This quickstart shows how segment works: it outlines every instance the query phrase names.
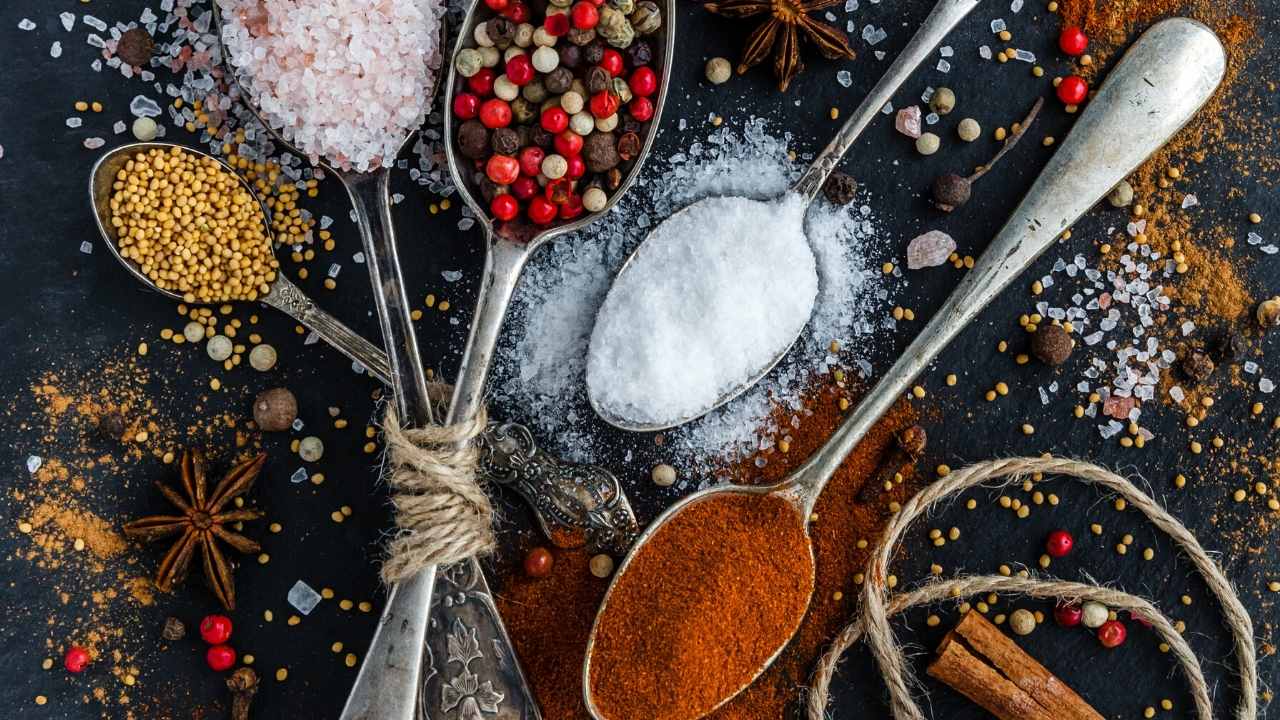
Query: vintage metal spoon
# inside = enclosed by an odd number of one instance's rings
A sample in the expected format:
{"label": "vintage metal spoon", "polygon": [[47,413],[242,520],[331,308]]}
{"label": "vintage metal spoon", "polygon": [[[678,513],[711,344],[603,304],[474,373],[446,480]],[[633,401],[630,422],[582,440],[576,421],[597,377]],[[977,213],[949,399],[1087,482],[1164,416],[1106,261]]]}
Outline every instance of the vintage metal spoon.
{"label": "vintage metal spoon", "polygon": [[[801,196],[806,207],[814,201],[826,180],[855,141],[912,73],[932,52],[968,13],[979,4],[980,0],[940,0],[890,67],[853,112],[835,136],[787,193]],[[789,343],[779,348],[767,363],[736,386],[723,393],[710,405],[690,414],[670,418],[660,422],[625,415],[603,405],[588,382],[588,398],[597,415],[607,423],[621,429],[635,431],[657,431],[683,424],[699,417],[732,400],[757,383],[782,359],[795,341],[794,337]],[[679,220],[679,215],[713,199],[705,198],[679,211],[651,229],[644,239],[623,264],[614,280],[615,286],[642,253],[650,240],[664,234],[663,227]],[[774,205],[779,199],[747,199],[762,205]]]}
{"label": "vintage metal spoon", "polygon": [[[1177,18],[1157,22],[1136,41],[1106,79],[1008,221],[927,326],[826,443],[811,458],[779,484],[761,487],[720,486],[691,494],[663,513],[647,528],[618,569],[598,612],[588,643],[583,669],[584,701],[596,720],[619,720],[601,716],[593,700],[590,681],[592,653],[601,616],[608,611],[610,596],[632,560],[659,528],[691,504],[720,493],[782,497],[797,507],[797,521],[806,524],[822,489],[843,460],[884,412],[904,393],[911,382],[990,301],[1060,237],[1063,232],[1179,130],[1213,94],[1225,74],[1225,52],[1217,37],[1207,27],[1191,19]],[[756,678],[776,657],[776,653],[753,674]]]}

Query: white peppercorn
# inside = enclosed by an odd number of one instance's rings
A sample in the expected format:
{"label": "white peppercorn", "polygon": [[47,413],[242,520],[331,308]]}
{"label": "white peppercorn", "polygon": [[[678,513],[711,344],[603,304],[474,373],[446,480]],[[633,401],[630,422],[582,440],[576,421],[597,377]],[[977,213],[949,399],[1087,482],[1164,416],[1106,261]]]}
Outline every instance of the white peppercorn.
{"label": "white peppercorn", "polygon": [[533,32],[532,37],[532,41],[534,45],[546,47],[551,47],[556,44],[557,38],[546,31],[545,27],[539,25]]}
{"label": "white peppercorn", "polygon": [[981,128],[978,122],[972,118],[963,118],[957,126],[957,133],[960,139],[966,142],[972,142],[978,139],[981,135]]}
{"label": "white peppercorn", "polygon": [[603,132],[609,132],[615,129],[618,124],[618,117],[617,113],[616,113],[604,118],[595,118],[595,129]]}
{"label": "white peppercorn", "polygon": [[584,109],[585,103],[584,97],[576,91],[570,90],[560,95],[560,107],[567,113],[572,116],[580,112]]}
{"label": "white peppercorn", "polygon": [[1094,601],[1085,601],[1082,606],[1082,616],[1081,621],[1084,626],[1091,629],[1096,629],[1105,623],[1109,618],[1109,611],[1107,607],[1101,603]]}
{"label": "white peppercorn", "polygon": [[137,140],[143,142],[149,142],[155,140],[158,134],[158,127],[154,119],[147,117],[140,117],[134,120],[131,127],[132,133]]}
{"label": "white peppercorn", "polygon": [[677,478],[677,473],[674,467],[665,463],[654,466],[651,473],[653,482],[660,487],[669,487],[673,485]]}
{"label": "white peppercorn", "polygon": [[545,157],[541,164],[541,174],[550,180],[559,179],[565,175],[568,168],[566,159],[562,156],[558,154],[550,154]]}
{"label": "white peppercorn", "polygon": [[512,42],[517,46],[523,48],[530,46],[532,43],[532,39],[535,29],[533,25],[529,23],[521,23],[516,27]]}
{"label": "white peppercorn", "polygon": [[548,73],[555,69],[559,64],[559,54],[554,48],[543,46],[534,51],[531,58],[532,66],[539,72],[544,73]]}
{"label": "white peppercorn", "polygon": [[223,335],[215,335],[209,339],[206,345],[206,351],[209,357],[216,362],[221,362],[227,360],[232,355],[233,349],[233,342],[227,337]]}
{"label": "white peppercorn", "polygon": [[1108,194],[1108,202],[1114,207],[1118,208],[1127,206],[1134,201],[1134,191],[1131,185],[1125,180],[1121,180]]}
{"label": "white peppercorn", "polygon": [[730,79],[732,72],[732,67],[730,61],[723,57],[713,57],[706,63],[705,70],[705,75],[708,81],[714,84],[722,84],[726,82]]}
{"label": "white peppercorn", "polygon": [[204,339],[205,335],[205,327],[200,322],[192,321],[186,324],[183,329],[183,335],[188,342],[198,342]]}
{"label": "white peppercorn", "polygon": [[249,352],[249,364],[253,369],[264,372],[273,368],[277,361],[277,353],[273,346],[264,343],[256,346]]}
{"label": "white peppercorn", "polygon": [[937,152],[940,146],[940,138],[936,134],[929,132],[924,132],[916,140],[916,149],[920,155],[931,155]]}
{"label": "white peppercorn", "polygon": [[489,47],[495,44],[489,35],[487,23],[482,22],[476,25],[473,32],[473,37],[478,45],[482,47]]}
{"label": "white peppercorn", "polygon": [[608,198],[605,192],[599,187],[590,187],[582,195],[582,200],[583,208],[588,212],[598,212],[604,209],[607,203]]}
{"label": "white peppercorn", "polygon": [[493,91],[495,96],[501,99],[509,102],[516,99],[520,93],[520,87],[510,80],[505,73],[495,78],[493,85]]}
{"label": "white peppercorn", "polygon": [[512,46],[501,53],[503,65],[514,57],[527,54],[524,50],[518,47]]}
{"label": "white peppercorn", "polygon": [[1031,611],[1024,609],[1018,609],[1013,611],[1009,618],[1009,627],[1014,634],[1021,636],[1025,636],[1031,634],[1036,628],[1036,620],[1034,615]]}
{"label": "white peppercorn", "polygon": [[954,92],[946,86],[937,88],[931,96],[929,102],[930,109],[939,115],[947,115],[954,109],[956,100]]}
{"label": "white peppercorn", "polygon": [[483,57],[480,51],[472,48],[465,48],[460,50],[455,59],[455,67],[460,76],[469,78],[475,75],[484,66]]}
{"label": "white peppercorn", "polygon": [[584,137],[590,134],[595,128],[595,118],[587,111],[581,111],[571,116],[569,127],[574,133]]}
{"label": "white peppercorn", "polygon": [[589,568],[591,573],[598,578],[606,578],[613,572],[614,566],[614,561],[610,556],[603,554],[599,554],[592,557],[589,562]]}
{"label": "white peppercorn", "polygon": [[301,439],[298,448],[298,453],[301,459],[306,462],[314,462],[318,461],[322,458],[324,451],[324,445],[322,440],[316,436],[308,436]]}

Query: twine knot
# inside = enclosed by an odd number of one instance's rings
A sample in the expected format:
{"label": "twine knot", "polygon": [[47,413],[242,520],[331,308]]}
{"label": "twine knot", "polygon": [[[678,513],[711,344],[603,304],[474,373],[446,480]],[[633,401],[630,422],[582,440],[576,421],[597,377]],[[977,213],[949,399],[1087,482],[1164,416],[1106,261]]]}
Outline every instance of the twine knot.
{"label": "twine knot", "polygon": [[[383,431],[387,446],[388,482],[391,487],[397,533],[387,546],[387,556],[380,573],[385,582],[394,583],[407,578],[432,565],[445,565],[490,552],[496,547],[492,524],[493,506],[477,478],[479,452],[472,441],[487,427],[487,412],[483,407],[471,418],[455,424],[433,424],[416,428],[402,428],[393,403],[386,412]],[[448,388],[432,386],[433,399],[443,396]]]}

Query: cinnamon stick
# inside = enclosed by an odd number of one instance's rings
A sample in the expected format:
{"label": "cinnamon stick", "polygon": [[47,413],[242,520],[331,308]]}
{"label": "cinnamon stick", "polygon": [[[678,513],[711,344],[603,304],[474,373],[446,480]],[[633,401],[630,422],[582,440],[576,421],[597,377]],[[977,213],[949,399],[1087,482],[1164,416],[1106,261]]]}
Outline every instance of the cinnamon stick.
{"label": "cinnamon stick", "polygon": [[1064,683],[1050,672],[977,611],[970,611],[941,642],[937,656],[927,668],[927,673],[951,687],[1001,720],[1104,720],[1102,716]]}

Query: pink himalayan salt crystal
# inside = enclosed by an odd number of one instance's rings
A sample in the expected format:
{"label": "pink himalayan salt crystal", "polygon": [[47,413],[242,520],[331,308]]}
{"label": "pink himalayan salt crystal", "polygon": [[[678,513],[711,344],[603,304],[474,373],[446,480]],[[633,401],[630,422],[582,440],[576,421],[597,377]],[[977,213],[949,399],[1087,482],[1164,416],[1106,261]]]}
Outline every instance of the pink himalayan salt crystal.
{"label": "pink himalayan salt crystal", "polygon": [[937,230],[932,230],[916,237],[909,242],[906,253],[908,268],[913,270],[929,267],[935,267],[945,263],[956,248],[956,244],[952,237],[945,233]]}
{"label": "pink himalayan salt crystal", "polygon": [[920,107],[916,105],[901,108],[897,113],[895,119],[895,127],[897,131],[906,136],[915,139],[921,137],[921,111]]}
{"label": "pink himalayan salt crystal", "polygon": [[1102,408],[1104,415],[1111,417],[1118,420],[1128,420],[1132,409],[1138,405],[1137,399],[1130,397],[1109,396],[1104,402]]}
{"label": "pink himalayan salt crystal", "polygon": [[365,171],[392,164],[404,139],[422,123],[441,67],[440,26],[444,9],[437,0],[216,0],[223,19],[222,38],[237,78],[266,122],[314,162],[322,159],[345,170]]}

